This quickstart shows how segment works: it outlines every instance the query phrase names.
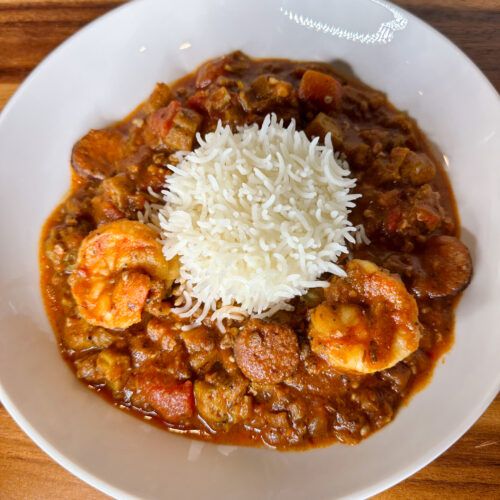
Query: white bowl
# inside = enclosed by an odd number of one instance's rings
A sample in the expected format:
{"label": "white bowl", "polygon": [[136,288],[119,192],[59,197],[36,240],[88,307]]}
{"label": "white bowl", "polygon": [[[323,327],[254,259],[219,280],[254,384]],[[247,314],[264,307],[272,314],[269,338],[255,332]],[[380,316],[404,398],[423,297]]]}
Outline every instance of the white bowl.
{"label": "white bowl", "polygon": [[[497,219],[500,212],[500,107],[497,93],[480,72],[454,45],[415,17],[378,0],[253,0],[249,2],[224,0],[142,1],[125,5],[93,23],[61,46],[34,71],[7,105],[0,119],[0,222],[3,243],[0,248],[0,396],[4,405],[29,436],[59,463],[90,484],[113,496],[151,498],[330,498],[373,495],[414,473],[456,441],[484,411],[499,389],[500,324],[500,236]],[[399,108],[408,110],[446,155],[464,229],[462,236],[473,252],[475,275],[458,308],[455,346],[438,367],[430,385],[416,395],[391,424],[356,447],[339,445],[302,453],[281,453],[260,449],[225,447],[199,443],[164,432],[112,407],[77,381],[61,358],[41,303],[37,254],[40,229],[45,219],[69,188],[69,157],[72,144],[91,127],[100,127],[123,116],[148,95],[156,80],[170,81],[188,72],[207,58],[240,48],[254,56],[277,56],[299,59],[346,60],[364,81],[386,92]],[[348,31],[328,29],[331,24]],[[358,34],[376,33],[364,38]]]}

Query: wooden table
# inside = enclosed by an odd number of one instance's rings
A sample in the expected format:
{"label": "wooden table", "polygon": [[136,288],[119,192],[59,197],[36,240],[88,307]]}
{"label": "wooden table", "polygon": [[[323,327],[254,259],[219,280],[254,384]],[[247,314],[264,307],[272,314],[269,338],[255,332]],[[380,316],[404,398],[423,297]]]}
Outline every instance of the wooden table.
{"label": "wooden table", "polygon": [[[0,0],[0,109],[22,81],[44,56],[83,25],[123,2],[119,0]],[[431,464],[407,480],[378,496],[379,499],[421,498],[431,499],[436,498],[470,499],[475,498],[500,498],[500,395],[472,429],[456,444]],[[0,405],[0,499],[36,498],[67,499],[97,499],[106,497],[63,469],[32,443]],[[460,46],[479,66],[496,87],[500,90],[500,0],[396,0],[400,5],[409,9],[430,23]]]}

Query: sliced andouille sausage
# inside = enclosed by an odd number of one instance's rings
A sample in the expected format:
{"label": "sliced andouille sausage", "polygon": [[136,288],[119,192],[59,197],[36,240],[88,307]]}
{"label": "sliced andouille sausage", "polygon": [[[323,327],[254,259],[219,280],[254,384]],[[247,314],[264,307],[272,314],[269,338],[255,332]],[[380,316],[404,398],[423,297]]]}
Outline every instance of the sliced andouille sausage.
{"label": "sliced andouille sausage", "polygon": [[88,178],[103,179],[111,176],[117,173],[117,163],[126,156],[126,146],[123,136],[119,131],[112,129],[101,129],[99,130],[92,130],[78,141],[73,148],[72,152],[71,161],[72,167],[78,175]]}
{"label": "sliced andouille sausage", "polygon": [[421,262],[423,272],[418,274],[412,283],[412,291],[418,296],[432,298],[449,297],[458,294],[469,284],[472,274],[472,261],[467,247],[456,237],[442,235],[431,237],[426,243]]}
{"label": "sliced andouille sausage", "polygon": [[293,330],[287,326],[255,319],[247,323],[237,337],[234,348],[236,362],[243,373],[252,381],[264,384],[273,384],[281,382],[296,370],[299,360],[299,349],[297,337]]}

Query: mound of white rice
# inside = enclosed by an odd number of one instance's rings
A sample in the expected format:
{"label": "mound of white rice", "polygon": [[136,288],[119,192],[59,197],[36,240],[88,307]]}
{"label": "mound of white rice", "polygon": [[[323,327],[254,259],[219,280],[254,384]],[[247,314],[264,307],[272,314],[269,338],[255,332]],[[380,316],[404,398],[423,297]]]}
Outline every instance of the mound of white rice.
{"label": "mound of white rice", "polygon": [[165,207],[159,212],[166,259],[180,257],[180,280],[184,304],[175,311],[182,317],[193,317],[193,324],[198,325],[208,316],[224,331],[223,320],[227,318],[240,319],[249,315],[262,317],[290,307],[287,302],[294,297],[306,293],[309,288],[328,286],[328,282],[318,278],[326,272],[343,276],[343,271],[336,263],[339,256],[347,252],[346,241],[354,242],[353,234],[356,230],[347,218],[357,196],[348,192],[356,183],[349,176],[348,165],[334,153],[330,136],[320,145],[317,137],[310,142],[304,132],[296,131],[294,122],[285,128],[275,115],[267,115],[261,128],[256,125],[240,127],[234,134],[228,126],[218,125],[216,131],[198,139],[200,146],[183,158],[177,166],[169,166],[173,173],[167,178],[164,194]]}

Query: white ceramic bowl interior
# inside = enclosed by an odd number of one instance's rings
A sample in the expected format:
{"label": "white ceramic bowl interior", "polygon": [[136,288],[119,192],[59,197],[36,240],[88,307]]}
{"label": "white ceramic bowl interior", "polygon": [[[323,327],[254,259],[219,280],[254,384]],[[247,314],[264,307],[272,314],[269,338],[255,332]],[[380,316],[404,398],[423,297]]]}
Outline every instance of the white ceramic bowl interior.
{"label": "white ceramic bowl interior", "polygon": [[[474,65],[446,39],[411,15],[399,9],[400,19],[380,0],[254,0],[250,1],[208,0],[161,1],[143,0],[127,5],[96,21],[58,48],[27,80],[6,107],[0,119],[0,223],[3,243],[0,248],[0,396],[4,405],[33,440],[67,469],[109,494],[120,497],[163,498],[273,498],[330,498],[371,495],[388,487],[424,466],[460,437],[481,414],[499,389],[500,324],[500,236],[497,219],[500,209],[500,107],[497,93]],[[156,81],[171,81],[194,69],[203,60],[239,48],[254,56],[347,61],[362,80],[386,92],[398,107],[409,111],[446,156],[463,226],[463,238],[472,250],[476,274],[458,310],[455,346],[438,367],[430,385],[414,397],[392,424],[357,446],[334,446],[303,453],[280,453],[267,450],[210,445],[192,441],[162,431],[110,406],[77,381],[61,358],[42,306],[37,255],[41,225],[69,187],[71,146],[85,132],[121,118],[147,96]],[[371,39],[393,36],[391,43],[362,43],[370,40],[330,29],[331,24],[355,33],[379,33]]]}

